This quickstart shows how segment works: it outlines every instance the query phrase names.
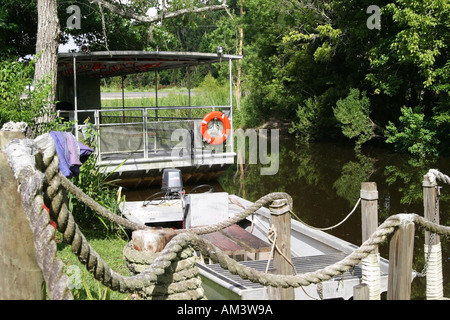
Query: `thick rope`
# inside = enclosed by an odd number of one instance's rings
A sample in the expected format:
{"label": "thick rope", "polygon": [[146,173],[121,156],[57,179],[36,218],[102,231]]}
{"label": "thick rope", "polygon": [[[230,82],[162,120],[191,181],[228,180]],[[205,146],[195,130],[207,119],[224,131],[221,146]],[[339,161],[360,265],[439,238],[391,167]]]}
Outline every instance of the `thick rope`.
{"label": "thick rope", "polygon": [[363,259],[361,263],[362,275],[362,282],[367,284],[369,288],[369,300],[380,300],[381,289],[380,286],[380,254],[371,252],[367,257]]}
{"label": "thick rope", "polygon": [[[67,206],[67,200],[62,187],[62,179],[57,170],[58,160],[56,156],[50,157],[44,154],[45,178],[48,184],[44,190],[47,198],[51,201],[51,210],[52,218],[57,221],[58,228],[63,234],[64,240],[72,245],[72,250],[97,280],[114,290],[122,292],[133,292],[143,287],[148,286],[155,282],[158,276],[164,274],[165,270],[183,249],[190,246],[231,272],[238,275],[244,279],[267,286],[282,287],[299,287],[328,280],[349,270],[358,264],[366,257],[398,227],[403,224],[413,222],[429,231],[442,235],[450,236],[450,228],[438,225],[414,214],[407,214],[391,216],[357,249],[344,259],[332,265],[314,272],[288,276],[282,275],[267,274],[245,266],[230,258],[207,240],[198,235],[222,229],[239,221],[260,208],[267,202],[286,197],[291,205],[292,200],[286,193],[274,193],[263,197],[238,215],[214,226],[174,232],[178,234],[169,242],[161,253],[147,269],[139,275],[128,277],[121,276],[109,268],[106,264],[91,247],[78,228]],[[54,233],[53,229],[49,224],[49,219],[44,217],[42,194],[43,177],[34,167],[34,162],[30,160],[30,165],[19,171],[15,171],[19,181],[25,209],[31,220],[37,222],[37,227],[33,228],[38,249],[40,243],[50,243]],[[60,281],[65,276],[54,277],[62,269],[62,265],[56,257],[56,245],[51,245],[42,250],[36,250],[44,254],[37,254],[37,258],[44,273],[44,277],[51,288],[51,297],[56,299],[69,297],[66,280]],[[28,141],[28,148],[22,155],[35,156]],[[10,157],[10,163],[16,161],[15,157]],[[65,288],[60,288],[65,281]]]}
{"label": "thick rope", "polygon": [[11,144],[5,150],[12,168],[18,181],[24,212],[30,222],[30,226],[34,236],[34,241],[36,252],[36,260],[39,267],[48,286],[48,294],[51,299],[60,300],[73,300],[72,292],[66,287],[70,280],[64,272],[64,264],[56,255],[57,248],[56,243],[53,239],[55,232],[54,228],[50,224],[49,216],[43,205],[42,191],[44,179],[43,174],[35,168],[36,159],[29,156],[33,151],[33,147],[30,140],[21,140],[21,145]]}
{"label": "thick rope", "polygon": [[430,250],[428,263],[428,267],[426,273],[427,284],[426,287],[426,294],[427,300],[443,300],[443,288],[442,284],[443,282],[442,267],[441,242],[430,246],[425,244],[424,246],[425,255],[428,256],[428,251]]}
{"label": "thick rope", "polygon": [[436,180],[439,180],[445,183],[450,184],[450,177],[440,172],[439,170],[435,169],[429,169],[429,170],[427,174],[431,183],[436,182]]}

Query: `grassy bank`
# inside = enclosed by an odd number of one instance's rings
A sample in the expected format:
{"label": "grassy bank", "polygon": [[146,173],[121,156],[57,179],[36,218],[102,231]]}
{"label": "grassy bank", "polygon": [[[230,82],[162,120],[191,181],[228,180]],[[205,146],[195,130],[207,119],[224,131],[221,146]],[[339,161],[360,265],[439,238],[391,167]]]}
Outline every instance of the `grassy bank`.
{"label": "grassy bank", "polygon": [[[62,242],[62,234],[57,234],[58,244],[58,257],[63,261],[66,266],[66,273],[73,282],[72,294],[76,300],[103,300],[107,299],[118,300],[123,300],[129,298],[130,293],[120,293],[112,290],[104,286],[94,278],[92,274],[88,272],[85,266],[79,262],[77,257],[72,251],[71,246]],[[111,269],[122,275],[126,276],[130,275],[124,259],[122,251],[127,242],[118,236],[110,235],[106,235],[102,232],[98,230],[84,230],[82,231],[90,245],[95,250]]]}
{"label": "grassy bank", "polygon": [[[224,106],[229,105],[229,92],[227,87],[222,87],[212,91],[205,91],[200,88],[194,89],[192,90],[191,99],[191,106]],[[189,106],[189,96],[185,93],[186,91],[180,89],[176,91],[167,91],[159,92],[158,101],[158,106]],[[152,107],[156,106],[156,97],[146,97],[142,98],[124,98],[125,107]],[[123,100],[121,99],[106,99],[102,100],[102,108],[111,108],[122,107]]]}

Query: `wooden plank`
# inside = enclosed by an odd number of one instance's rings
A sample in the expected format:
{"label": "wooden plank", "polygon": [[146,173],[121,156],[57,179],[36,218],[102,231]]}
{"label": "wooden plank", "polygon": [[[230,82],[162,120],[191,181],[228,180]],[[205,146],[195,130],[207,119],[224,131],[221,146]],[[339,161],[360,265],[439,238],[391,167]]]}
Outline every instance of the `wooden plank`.
{"label": "wooden plank", "polygon": [[235,242],[230,239],[220,232],[216,232],[212,233],[203,235],[202,236],[216,246],[221,250],[228,255],[236,255],[243,254],[245,253],[245,249]]}
{"label": "wooden plank", "polygon": [[414,223],[408,223],[399,227],[391,239],[389,249],[389,268],[388,287],[387,300],[409,300],[411,293],[412,267],[415,228]]}
{"label": "wooden plank", "polygon": [[270,252],[271,248],[270,244],[260,239],[237,225],[233,225],[221,231],[220,232],[233,240],[248,251],[252,253],[265,252]]}

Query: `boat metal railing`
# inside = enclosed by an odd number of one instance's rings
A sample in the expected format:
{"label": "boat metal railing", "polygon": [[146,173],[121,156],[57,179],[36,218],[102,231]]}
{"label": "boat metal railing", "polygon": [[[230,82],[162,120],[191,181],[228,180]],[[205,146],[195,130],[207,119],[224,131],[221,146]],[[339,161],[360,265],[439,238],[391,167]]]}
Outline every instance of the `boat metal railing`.
{"label": "boat metal railing", "polygon": [[[161,158],[165,161],[190,160],[193,165],[204,164],[213,159],[215,164],[223,158],[232,154],[234,149],[233,140],[233,129],[223,145],[213,146],[203,143],[200,131],[200,127],[203,116],[212,111],[221,111],[227,116],[232,124],[232,114],[230,106],[162,106],[163,107],[125,108],[118,108],[83,110],[73,111],[59,111],[59,115],[67,120],[75,120],[75,135],[79,138],[88,138],[87,131],[94,130],[95,141],[98,163],[118,164],[127,159],[131,159],[135,162],[144,161],[157,161]],[[221,121],[215,121],[210,129],[210,134],[221,133]]]}

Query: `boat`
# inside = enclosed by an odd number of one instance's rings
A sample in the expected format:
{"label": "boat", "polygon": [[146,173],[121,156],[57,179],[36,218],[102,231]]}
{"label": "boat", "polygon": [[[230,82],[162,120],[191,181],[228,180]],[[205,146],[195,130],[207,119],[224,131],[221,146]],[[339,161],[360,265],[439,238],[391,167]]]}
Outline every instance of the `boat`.
{"label": "boat", "polygon": [[[216,179],[233,163],[236,155],[234,151],[232,61],[240,60],[243,56],[226,54],[221,50],[215,53],[156,51],[86,51],[59,53],[58,57],[57,98],[59,102],[56,107],[59,116],[67,121],[74,121],[74,135],[78,138],[89,139],[94,135],[97,166],[113,181],[119,180],[122,187],[143,188],[158,184],[162,169],[176,167],[181,169],[185,181],[210,181]],[[129,74],[154,72],[155,80],[154,105],[125,107],[125,95],[122,80],[122,106],[115,108],[103,108],[100,89],[101,79],[109,77],[125,77]],[[229,101],[223,101],[218,105],[193,105],[191,100],[190,73],[198,66],[207,64],[224,64],[229,70]],[[187,101],[185,105],[162,105],[158,88],[158,72],[171,69],[179,69],[186,71],[188,84]],[[211,143],[203,143],[204,137],[200,129],[205,118],[219,112],[224,115],[229,122],[228,128],[214,118],[210,122],[211,126],[227,129],[227,138],[224,143],[216,146]]]}
{"label": "boat", "polygon": [[[216,224],[236,215],[254,203],[241,197],[223,192],[213,192],[209,189],[201,193],[183,194],[182,183],[177,185],[175,190],[165,187],[163,181],[167,181],[169,173],[162,173],[163,187],[161,192],[143,201],[125,201],[121,210],[124,217],[137,223],[153,226],[184,228]],[[267,239],[271,214],[268,208],[262,207],[253,214],[237,224],[223,230],[203,236],[232,258],[247,266],[263,272],[274,268],[271,259],[271,245]],[[291,249],[292,261],[297,273],[312,272],[338,262],[358,248],[353,244],[322,231],[316,230],[291,217]],[[198,267],[206,297],[211,300],[260,300],[268,298],[268,288],[260,284],[251,282],[229,272],[217,264],[209,263],[208,259],[202,259]],[[320,283],[294,289],[295,299],[302,300],[327,299],[351,299],[353,295],[353,287],[361,283],[362,267],[358,265],[351,270],[339,276]],[[387,292],[388,261],[380,257],[380,292]],[[178,176],[177,169],[170,169],[172,175]]]}

